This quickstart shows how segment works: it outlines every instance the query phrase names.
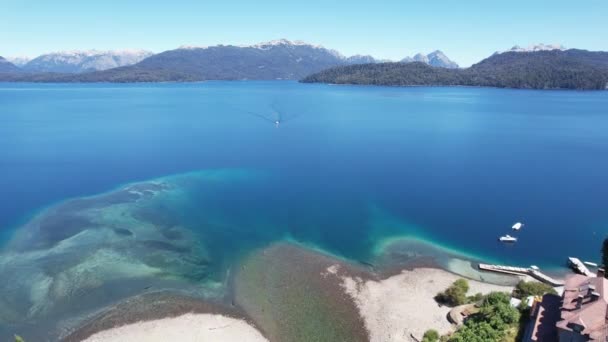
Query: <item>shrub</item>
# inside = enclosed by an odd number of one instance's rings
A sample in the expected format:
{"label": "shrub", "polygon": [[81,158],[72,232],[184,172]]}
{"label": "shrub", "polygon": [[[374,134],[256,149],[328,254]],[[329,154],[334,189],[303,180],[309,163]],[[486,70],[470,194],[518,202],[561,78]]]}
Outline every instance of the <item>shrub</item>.
{"label": "shrub", "polygon": [[438,302],[452,306],[456,306],[461,305],[467,303],[467,299],[466,294],[469,290],[469,286],[468,282],[464,279],[458,279],[449,287],[443,292],[438,294],[435,298]]}
{"label": "shrub", "polygon": [[499,333],[488,324],[489,323],[483,322],[474,323],[471,321],[467,321],[471,323],[466,324],[450,337],[449,342],[483,342],[498,341],[501,337]]}
{"label": "shrub", "polygon": [[449,341],[460,342],[480,342],[499,341],[505,336],[507,331],[516,326],[519,321],[520,315],[518,310],[510,306],[510,298],[507,293],[494,292],[487,295],[484,299],[479,312],[466,321],[464,326],[459,329],[450,337]]}
{"label": "shrub", "polygon": [[472,296],[468,296],[467,298],[467,302],[470,303],[476,303],[481,301],[484,299],[484,295],[481,293],[476,293],[476,294]]}
{"label": "shrub", "polygon": [[422,342],[435,342],[439,341],[439,334],[436,330],[432,329],[430,329],[425,332],[423,336]]}
{"label": "shrub", "polygon": [[534,281],[528,282],[521,280],[517,285],[515,291],[515,295],[517,298],[524,299],[530,296],[541,296],[545,294],[557,294],[554,288],[549,285],[539,282]]}

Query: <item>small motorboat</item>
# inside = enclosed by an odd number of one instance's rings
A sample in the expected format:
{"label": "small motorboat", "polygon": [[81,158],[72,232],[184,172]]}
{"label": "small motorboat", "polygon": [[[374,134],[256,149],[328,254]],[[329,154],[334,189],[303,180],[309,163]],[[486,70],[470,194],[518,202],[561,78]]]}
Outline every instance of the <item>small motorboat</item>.
{"label": "small motorboat", "polygon": [[599,267],[597,263],[587,261],[583,261],[583,265],[584,264],[588,266],[597,268]]}
{"label": "small motorboat", "polygon": [[509,235],[504,235],[506,236],[501,236],[499,239],[499,241],[504,242],[513,243],[517,241],[517,238]]}
{"label": "small motorboat", "polygon": [[524,224],[520,222],[516,222],[518,223],[515,223],[512,227],[513,230],[518,231],[522,228]]}

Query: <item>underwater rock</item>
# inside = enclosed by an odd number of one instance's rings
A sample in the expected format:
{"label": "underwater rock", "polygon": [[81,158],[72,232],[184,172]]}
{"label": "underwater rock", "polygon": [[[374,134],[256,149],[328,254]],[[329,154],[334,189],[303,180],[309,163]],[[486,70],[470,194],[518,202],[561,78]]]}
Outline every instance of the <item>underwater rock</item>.
{"label": "underwater rock", "polygon": [[121,228],[114,228],[113,230],[116,234],[124,236],[133,236],[133,232],[127,229]]}

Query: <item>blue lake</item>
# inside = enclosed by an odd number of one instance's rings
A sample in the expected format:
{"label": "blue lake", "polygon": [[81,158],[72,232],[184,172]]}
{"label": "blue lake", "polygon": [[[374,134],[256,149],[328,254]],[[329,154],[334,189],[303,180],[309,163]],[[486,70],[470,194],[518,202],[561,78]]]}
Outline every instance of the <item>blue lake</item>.
{"label": "blue lake", "polygon": [[[402,235],[414,236],[486,260],[526,265],[561,266],[570,255],[598,262],[601,241],[608,233],[608,92],[541,91],[476,88],[428,87],[402,88],[307,85],[284,81],[269,82],[214,82],[185,84],[131,85],[68,85],[0,84],[0,238],[9,239],[12,231],[41,210],[66,199],[103,193],[123,184],[200,170],[241,169],[264,173],[264,182],[249,185],[233,184],[202,189],[183,204],[183,219],[193,227],[205,216],[219,217],[238,229],[214,246],[225,254],[247,252],[249,232],[268,233],[268,239],[290,238],[354,260],[366,260],[379,240]],[[508,247],[497,242],[517,220],[525,222],[517,244]],[[386,227],[369,228],[373,221],[388,222]]]}

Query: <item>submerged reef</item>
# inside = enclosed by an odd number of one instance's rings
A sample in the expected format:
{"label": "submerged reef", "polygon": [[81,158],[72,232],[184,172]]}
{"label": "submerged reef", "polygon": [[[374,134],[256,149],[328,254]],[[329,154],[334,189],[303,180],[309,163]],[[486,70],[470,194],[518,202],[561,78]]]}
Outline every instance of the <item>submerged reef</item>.
{"label": "submerged reef", "polygon": [[[355,306],[336,279],[324,276],[336,262],[352,276],[366,279],[391,276],[406,268],[427,267],[443,268],[472,279],[507,284],[514,280],[479,273],[470,262],[472,257],[417,237],[424,235],[424,229],[374,205],[355,207],[348,205],[329,214],[324,206],[307,197],[283,209],[286,196],[280,183],[267,182],[262,173],[245,170],[206,170],[130,184],[100,195],[68,200],[43,211],[15,231],[11,239],[0,251],[0,278],[9,280],[0,283],[0,340],[8,339],[17,333],[29,340],[53,341],[87,323],[101,311],[135,296],[168,291],[239,311],[254,322],[269,339],[283,341],[306,341],[328,336],[333,340],[366,341],[367,335]],[[354,209],[356,214],[343,220]]]}
{"label": "submerged reef", "polygon": [[217,171],[208,171],[165,178],[128,185],[110,192],[90,197],[69,200],[45,210],[17,230],[0,254],[0,278],[8,280],[0,283],[0,337],[8,336],[28,325],[42,327],[51,319],[56,321],[86,314],[111,303],[149,290],[168,289],[185,290],[196,297],[220,297],[222,293],[220,280],[210,274],[211,259],[206,241],[197,230],[186,226],[177,207],[187,193],[185,185],[202,187],[206,184],[232,177],[236,173]]}

